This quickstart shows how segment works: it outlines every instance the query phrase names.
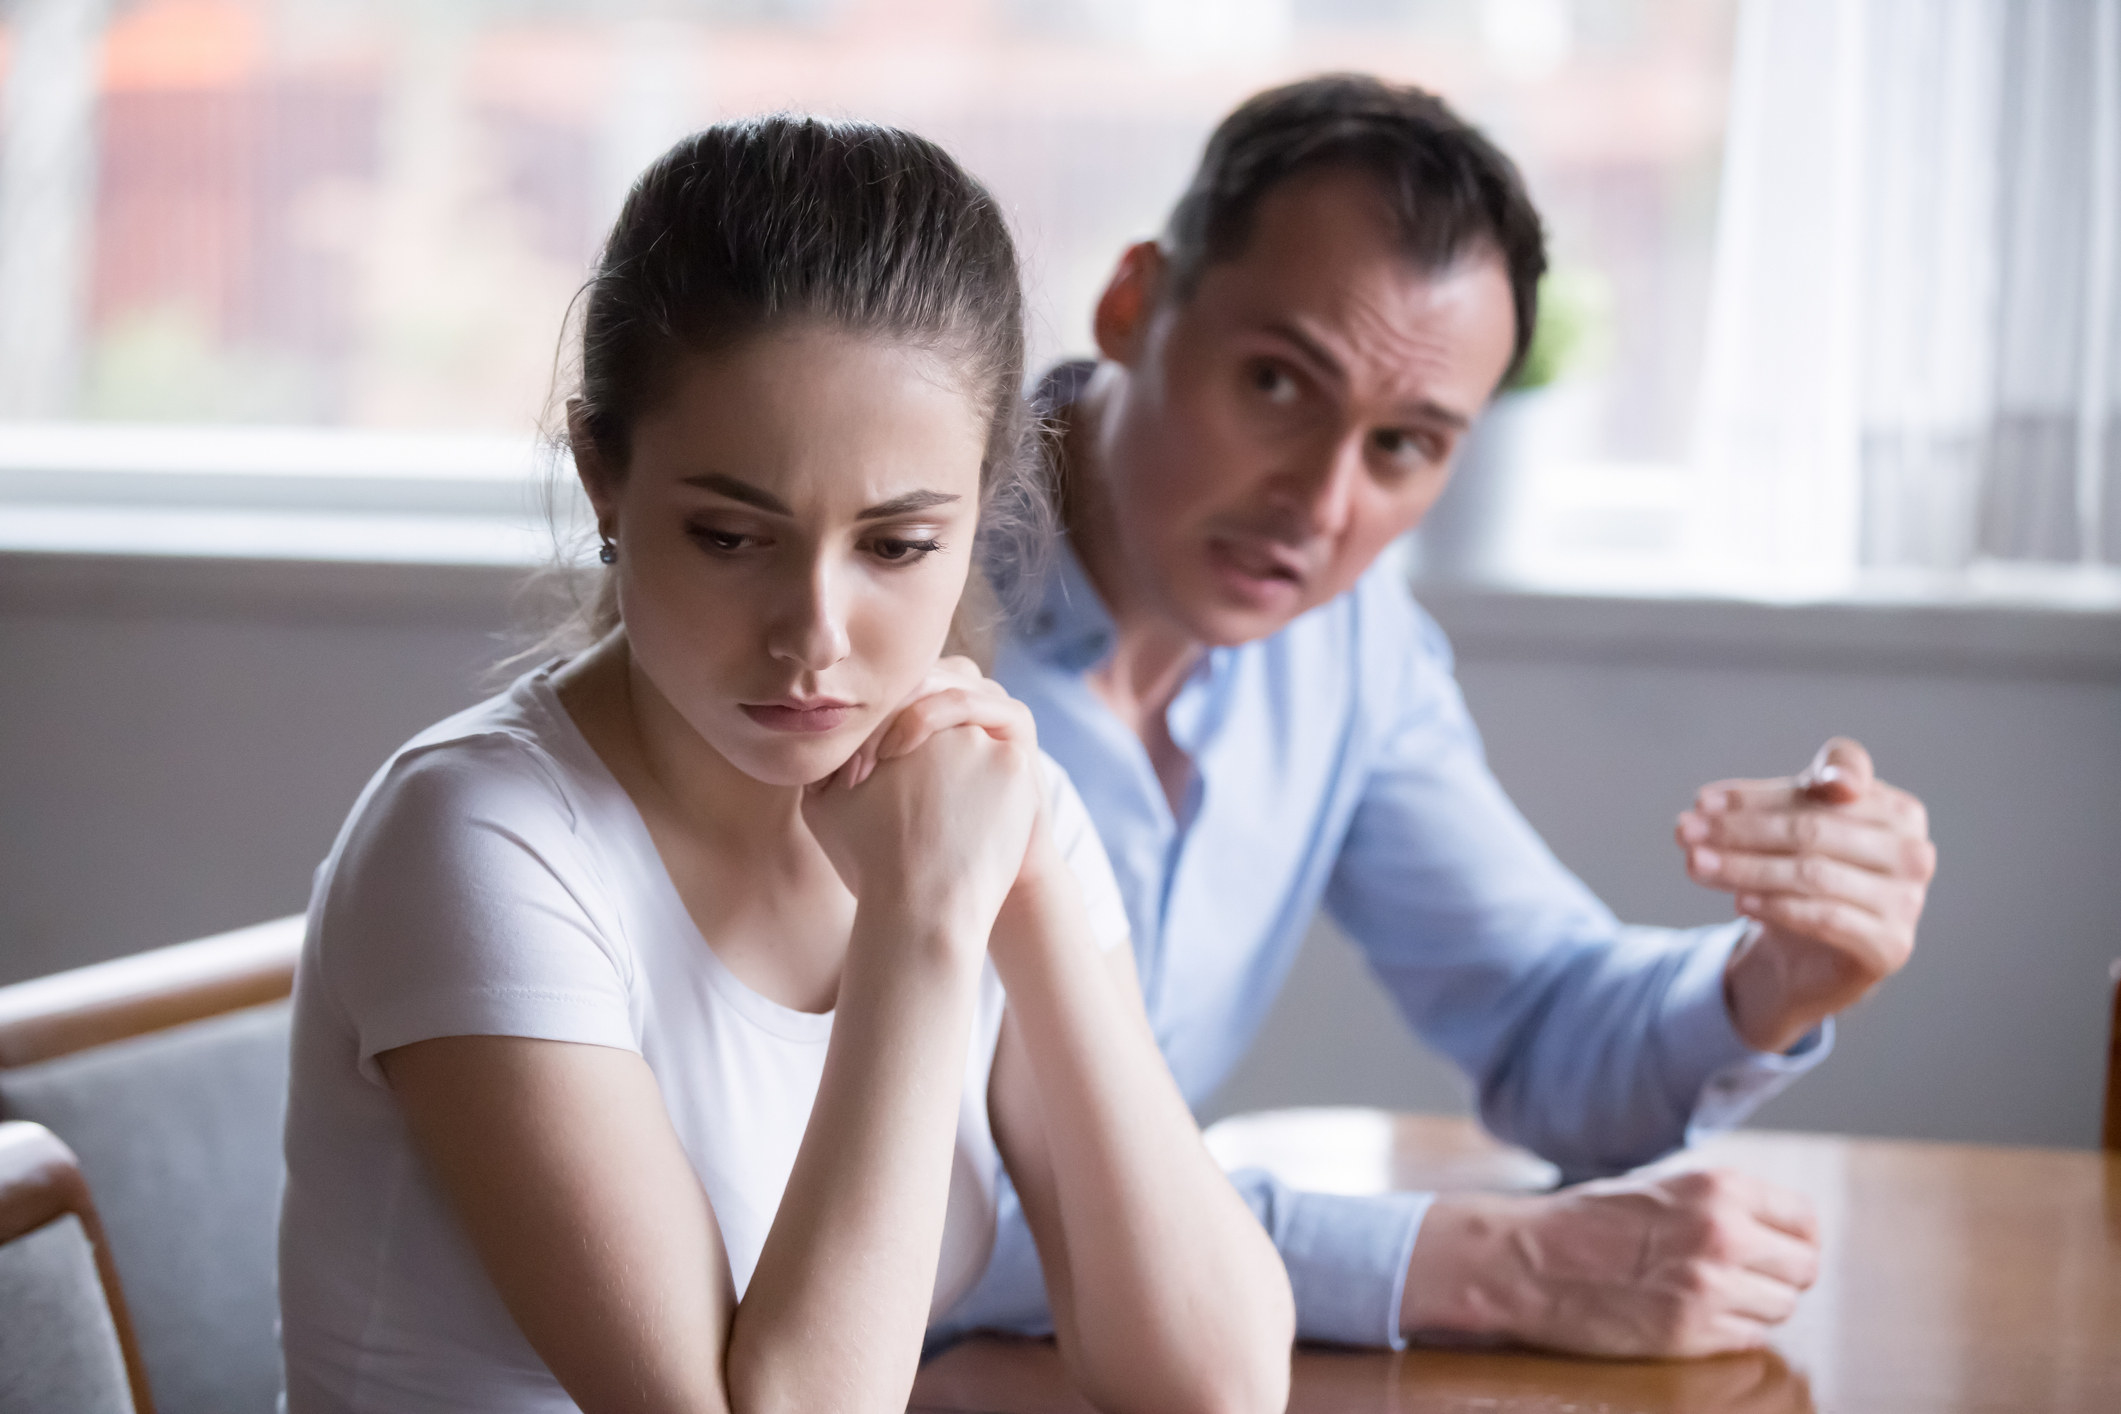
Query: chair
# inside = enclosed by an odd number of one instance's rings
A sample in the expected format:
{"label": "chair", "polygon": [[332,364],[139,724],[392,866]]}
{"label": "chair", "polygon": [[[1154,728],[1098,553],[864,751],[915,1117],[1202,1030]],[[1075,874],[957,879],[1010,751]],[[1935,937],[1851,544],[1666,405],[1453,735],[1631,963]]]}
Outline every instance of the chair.
{"label": "chair", "polygon": [[2105,1150],[2121,1152],[2121,960],[2117,960],[2110,969],[2112,1012],[2110,1027],[2102,1145]]}
{"label": "chair", "polygon": [[29,1122],[0,1123],[0,1414],[152,1414],[149,1398],[119,1285],[99,1219],[72,1151],[46,1128]]}
{"label": "chair", "polygon": [[0,988],[0,1118],[43,1123],[71,1148],[101,1213],[119,1280],[127,1296],[147,1383],[162,1414],[270,1414],[283,1383],[276,1328],[276,1228],[284,1168],[281,1146],[288,1071],[289,992],[304,921],[294,917]]}

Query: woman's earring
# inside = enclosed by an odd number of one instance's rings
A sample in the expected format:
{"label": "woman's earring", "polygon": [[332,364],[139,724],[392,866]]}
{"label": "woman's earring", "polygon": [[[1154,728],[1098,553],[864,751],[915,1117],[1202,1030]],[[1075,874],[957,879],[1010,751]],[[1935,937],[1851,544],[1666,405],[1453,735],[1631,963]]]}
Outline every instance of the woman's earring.
{"label": "woman's earring", "polygon": [[614,542],[609,537],[603,537],[597,553],[600,562],[607,566],[614,564],[617,558],[617,550]]}

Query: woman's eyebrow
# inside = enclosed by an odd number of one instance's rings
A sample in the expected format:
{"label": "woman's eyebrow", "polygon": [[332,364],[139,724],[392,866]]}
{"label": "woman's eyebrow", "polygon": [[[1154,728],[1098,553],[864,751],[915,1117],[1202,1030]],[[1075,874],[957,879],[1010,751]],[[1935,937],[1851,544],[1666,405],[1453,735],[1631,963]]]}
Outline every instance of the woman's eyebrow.
{"label": "woman's eyebrow", "polygon": [[724,474],[711,472],[682,478],[682,484],[694,486],[773,514],[785,516],[793,514],[787,504],[765,490]]}
{"label": "woman's eyebrow", "polygon": [[956,502],[961,498],[954,494],[928,490],[910,492],[866,508],[858,512],[856,518],[863,520],[892,517],[929,509]]}
{"label": "woman's eyebrow", "polygon": [[[681,483],[717,494],[774,515],[789,516],[793,513],[786,503],[768,491],[722,473],[707,472],[682,478]],[[905,515],[953,503],[961,499],[958,495],[930,490],[907,492],[856,512],[857,520],[871,520]]]}

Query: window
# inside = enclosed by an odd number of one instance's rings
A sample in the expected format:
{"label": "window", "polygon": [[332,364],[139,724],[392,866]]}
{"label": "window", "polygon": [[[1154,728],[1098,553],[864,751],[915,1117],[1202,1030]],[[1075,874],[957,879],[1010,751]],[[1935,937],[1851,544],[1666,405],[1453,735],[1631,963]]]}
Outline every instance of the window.
{"label": "window", "polygon": [[549,399],[562,315],[629,180],[677,134],[722,116],[786,107],[896,121],[942,140],[988,182],[1015,217],[1033,286],[1033,354],[1041,360],[1087,349],[1090,305],[1123,244],[1155,232],[1217,118],[1255,89],[1321,69],[1358,68],[1436,88],[1517,156],[1550,223],[1559,292],[1579,335],[1543,442],[1550,461],[1606,468],[1567,479],[1558,525],[1624,546],[1658,534],[1687,447],[1702,348],[1734,10],[1726,0],[732,0],[685,5],[637,0],[435,0],[393,5],[342,0],[21,0],[8,11],[0,176],[0,417],[21,424],[257,425],[499,437],[519,448]]}

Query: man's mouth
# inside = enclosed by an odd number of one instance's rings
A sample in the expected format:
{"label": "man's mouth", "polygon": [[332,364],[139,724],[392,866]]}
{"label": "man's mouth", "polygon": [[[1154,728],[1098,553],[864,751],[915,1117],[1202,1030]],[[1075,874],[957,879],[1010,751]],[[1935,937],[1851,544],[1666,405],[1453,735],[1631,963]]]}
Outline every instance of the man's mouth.
{"label": "man's mouth", "polygon": [[1304,558],[1292,548],[1258,537],[1215,537],[1208,541],[1208,557],[1220,580],[1265,608],[1269,601],[1282,601],[1301,592],[1308,576]]}
{"label": "man's mouth", "polygon": [[740,704],[742,710],[750,719],[769,730],[794,734],[816,734],[832,731],[844,723],[860,705],[828,697],[803,698],[787,697],[773,702]]}

